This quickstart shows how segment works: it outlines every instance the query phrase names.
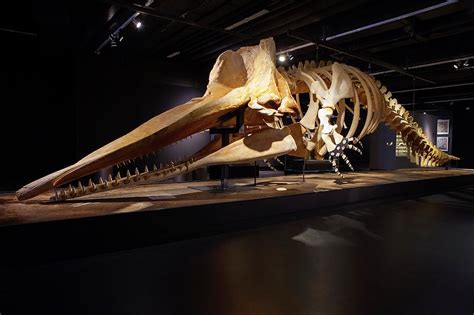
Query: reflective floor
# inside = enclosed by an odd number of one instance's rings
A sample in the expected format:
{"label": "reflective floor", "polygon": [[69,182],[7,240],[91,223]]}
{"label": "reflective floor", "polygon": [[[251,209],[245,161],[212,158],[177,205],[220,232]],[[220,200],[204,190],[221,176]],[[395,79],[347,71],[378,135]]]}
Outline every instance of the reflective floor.
{"label": "reflective floor", "polygon": [[286,314],[474,314],[474,186],[448,193],[401,201],[385,200],[340,208],[322,215],[316,213],[293,221],[240,232],[91,257],[70,261],[0,272],[0,311],[2,315],[19,314]]}

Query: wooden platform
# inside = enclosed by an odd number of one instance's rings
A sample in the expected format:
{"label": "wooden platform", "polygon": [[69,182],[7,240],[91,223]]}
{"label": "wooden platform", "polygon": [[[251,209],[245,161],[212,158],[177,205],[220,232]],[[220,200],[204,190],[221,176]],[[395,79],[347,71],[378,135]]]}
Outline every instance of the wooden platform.
{"label": "wooden platform", "polygon": [[[148,245],[169,240],[211,234],[222,230],[224,226],[236,226],[248,221],[261,222],[278,216],[307,211],[317,211],[324,208],[373,199],[414,194],[428,194],[474,183],[474,170],[460,169],[405,169],[393,171],[376,171],[348,173],[342,182],[334,173],[308,174],[303,183],[301,175],[261,178],[257,180],[257,186],[253,186],[253,179],[230,180],[230,189],[223,191],[217,189],[218,181],[153,184],[144,184],[127,189],[118,189],[61,203],[51,203],[47,194],[24,203],[18,202],[13,193],[0,194],[0,246],[16,252],[15,247],[36,251],[35,247],[41,246],[41,253],[53,254],[58,250],[67,256],[79,255],[83,252],[110,250]],[[62,241],[68,241],[67,248],[62,245]]]}

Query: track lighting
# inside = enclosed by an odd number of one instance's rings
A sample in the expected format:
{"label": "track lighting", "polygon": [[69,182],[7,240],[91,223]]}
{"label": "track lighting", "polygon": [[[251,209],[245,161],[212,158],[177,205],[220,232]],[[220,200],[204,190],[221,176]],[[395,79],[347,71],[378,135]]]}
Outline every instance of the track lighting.
{"label": "track lighting", "polygon": [[134,20],[133,22],[136,28],[139,29],[143,26],[142,22],[138,20]]}
{"label": "track lighting", "polygon": [[282,54],[278,55],[277,59],[280,64],[283,64],[286,63],[289,59],[290,61],[294,59],[294,56],[290,54]]}
{"label": "track lighting", "polygon": [[465,59],[464,61],[459,61],[453,65],[454,69],[457,70],[464,70],[471,69],[469,59]]}

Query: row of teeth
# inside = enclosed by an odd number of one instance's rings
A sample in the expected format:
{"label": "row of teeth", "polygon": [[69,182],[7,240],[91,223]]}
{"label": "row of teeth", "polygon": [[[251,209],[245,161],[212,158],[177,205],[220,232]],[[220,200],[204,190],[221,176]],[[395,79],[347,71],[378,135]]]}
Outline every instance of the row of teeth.
{"label": "row of teeth", "polygon": [[[141,160],[145,160],[150,156],[157,157],[157,154],[162,150],[158,149],[157,151],[153,151],[142,156],[124,161],[117,164],[115,166],[119,168],[123,166],[126,166],[131,164],[137,160],[139,159]],[[192,135],[185,138],[179,140],[167,146],[168,149],[173,146],[182,142],[184,142],[190,139],[192,139],[193,135]],[[181,162],[175,163],[177,162],[170,162],[176,164],[183,163],[185,162]],[[183,161],[182,157],[178,160]],[[160,164],[160,168],[162,168],[162,164]]]}
{"label": "row of teeth", "polygon": [[55,194],[51,199],[54,201],[67,199],[77,197],[96,192],[104,191],[112,189],[124,184],[135,183],[143,180],[147,180],[153,177],[167,175],[174,172],[183,170],[183,168],[188,168],[190,164],[194,162],[193,157],[189,160],[176,164],[172,162],[164,167],[160,163],[160,168],[154,163],[151,172],[146,165],[142,173],[136,167],[133,174],[128,169],[123,177],[120,171],[118,171],[114,178],[110,173],[107,179],[100,177],[98,183],[93,182],[90,178],[87,186],[83,185],[79,180],[77,187],[70,184],[67,188],[56,189]]}

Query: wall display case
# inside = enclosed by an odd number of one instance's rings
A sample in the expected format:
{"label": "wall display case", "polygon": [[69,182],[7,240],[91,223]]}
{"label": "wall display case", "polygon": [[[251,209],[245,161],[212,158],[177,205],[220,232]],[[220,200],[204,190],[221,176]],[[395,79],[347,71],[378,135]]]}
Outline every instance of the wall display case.
{"label": "wall display case", "polygon": [[396,140],[395,145],[396,143],[395,153],[396,157],[407,157],[408,155],[408,148],[406,144],[403,140],[401,135],[399,134],[396,135]]}
{"label": "wall display case", "polygon": [[438,119],[437,122],[437,134],[448,135],[449,133],[449,119]]}
{"label": "wall display case", "polygon": [[448,151],[449,149],[449,137],[447,136],[438,136],[437,139],[437,146],[440,150],[444,151]]}

